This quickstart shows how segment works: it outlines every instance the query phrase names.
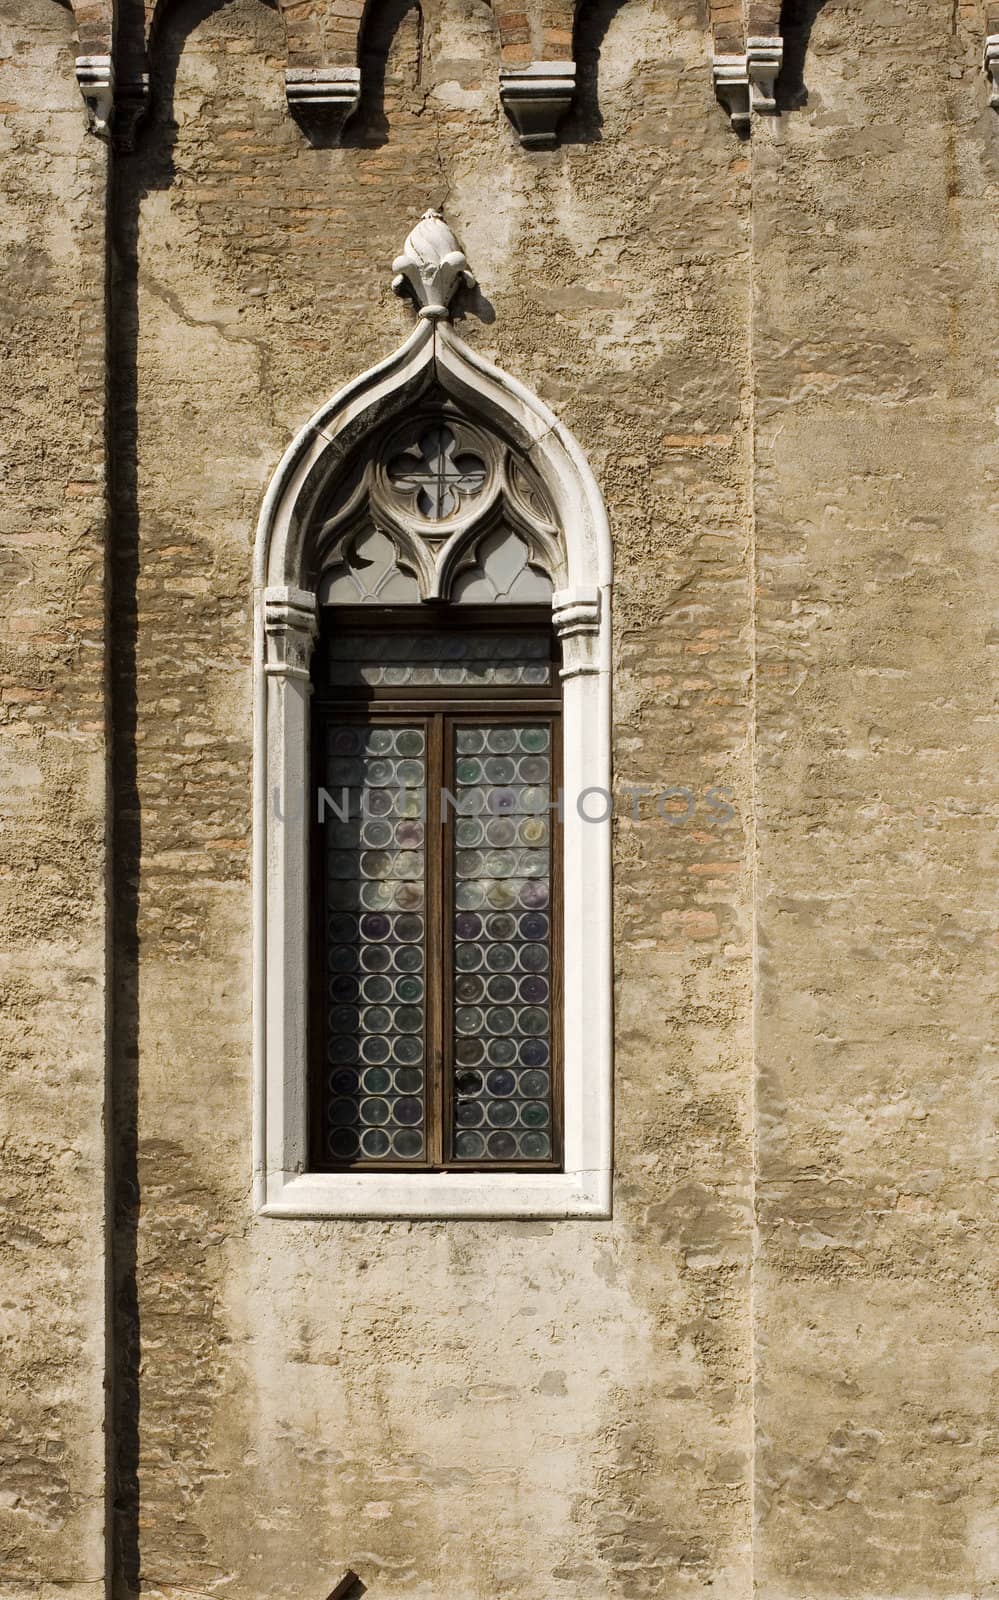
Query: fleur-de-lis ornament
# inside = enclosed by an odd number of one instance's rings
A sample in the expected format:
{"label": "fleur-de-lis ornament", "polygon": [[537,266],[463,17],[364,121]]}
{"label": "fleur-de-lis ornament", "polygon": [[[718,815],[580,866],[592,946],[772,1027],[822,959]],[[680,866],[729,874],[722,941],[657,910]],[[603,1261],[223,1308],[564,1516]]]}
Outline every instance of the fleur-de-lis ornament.
{"label": "fleur-de-lis ornament", "polygon": [[402,253],[393,263],[393,289],[400,294],[410,291],[416,300],[419,317],[430,320],[442,320],[448,317],[451,300],[459,286],[474,287],[476,282],[453,233],[438,211],[428,210],[408,236]]}

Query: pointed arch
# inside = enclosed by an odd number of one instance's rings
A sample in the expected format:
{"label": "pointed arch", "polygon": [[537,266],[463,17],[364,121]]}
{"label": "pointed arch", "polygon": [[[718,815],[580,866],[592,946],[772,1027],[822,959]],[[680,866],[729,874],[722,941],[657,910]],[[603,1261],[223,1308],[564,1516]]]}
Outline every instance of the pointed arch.
{"label": "pointed arch", "polygon": [[548,492],[564,545],[565,590],[597,590],[610,585],[612,564],[610,535],[602,499],[580,445],[544,403],[516,379],[491,364],[461,340],[448,324],[420,321],[409,339],[391,356],[348,385],[314,414],[287,450],[268,489],[258,526],[254,577],[257,590],[275,586],[306,587],[310,561],[307,540],[314,513],[322,495],[366,436],[437,388],[487,425],[528,460]]}
{"label": "pointed arch", "polygon": [[[263,1213],[275,1216],[607,1216],[610,1208],[611,1142],[610,646],[611,542],[602,498],[578,442],[538,397],[465,344],[433,306],[399,350],[341,390],[311,418],[286,451],[263,500],[255,546],[254,877],[255,1202]],[[558,586],[552,597],[553,624],[562,644],[563,724],[564,1171],[506,1173],[308,1172],[306,1135],[308,883],[308,809],[310,657],[316,630],[322,505],[369,438],[431,397],[444,396],[475,424],[493,431],[525,464],[540,485],[558,534]]]}

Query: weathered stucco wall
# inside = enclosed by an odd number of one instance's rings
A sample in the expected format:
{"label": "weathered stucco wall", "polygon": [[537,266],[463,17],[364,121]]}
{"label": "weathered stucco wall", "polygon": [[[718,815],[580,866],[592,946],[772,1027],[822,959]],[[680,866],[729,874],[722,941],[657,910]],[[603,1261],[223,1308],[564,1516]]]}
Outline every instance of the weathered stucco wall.
{"label": "weathered stucco wall", "polygon": [[5,1600],[54,1593],[81,1600],[103,1582],[104,1351],[105,843],[106,812],[105,719],[104,247],[105,148],[88,137],[74,75],[71,18],[49,0],[6,0],[0,9],[0,341],[4,410],[0,529],[0,724],[3,730],[0,794],[0,1128],[4,1222],[0,1242],[0,1587]]}
{"label": "weathered stucco wall", "polygon": [[[350,1562],[378,1596],[476,1600],[537,1590],[566,1598],[744,1589],[748,1580],[748,923],[738,826],[719,835],[704,795],[714,781],[746,790],[748,548],[744,491],[748,262],[738,220],[746,165],[722,118],[710,115],[705,31],[682,7],[638,5],[600,19],[604,138],[527,159],[495,102],[496,41],[487,7],[459,2],[427,15],[422,82],[415,83],[415,26],[404,21],[391,54],[385,118],[367,114],[349,150],[311,150],[284,112],[278,19],[246,0],[206,18],[180,7],[168,23],[159,106],[172,107],[177,131],[152,130],[122,180],[138,207],[138,785],[142,816],[138,911],[139,1301],[142,1358],[138,1516],[145,1591],[322,1596]],[[620,827],[619,1201],[614,1224],[326,1224],[253,1220],[247,1207],[250,1142],[250,679],[250,543],[261,493],[289,437],[324,398],[403,339],[412,313],[390,294],[388,265],[419,212],[442,198],[496,317],[463,323],[468,339],[541,392],[580,435],[612,505],[618,567],[618,768],[625,781],[690,784],[700,796],[695,822]]]}
{"label": "weathered stucco wall", "polygon": [[[747,163],[721,116],[710,115],[706,31],[684,7],[641,4],[599,18],[603,137],[542,156],[525,157],[496,101],[496,39],[487,7],[462,1],[425,16],[422,81],[415,82],[415,26],[404,21],[390,55],[384,118],[373,107],[344,150],[310,150],[283,107],[279,19],[244,0],[209,17],[182,6],[167,20],[159,94],[177,129],[151,131],[122,179],[138,209],[138,787],[143,816],[138,931],[139,1312],[142,1354],[138,1515],[146,1592],[227,1590],[240,1596],[322,1595],[351,1563],[377,1596],[477,1600],[533,1590],[567,1598],[747,1589],[748,1566],[749,925],[739,826],[718,831],[705,794],[713,782],[747,792],[748,544],[745,501],[748,263],[740,222]],[[622,781],[687,784],[699,795],[693,822],[621,824],[618,853],[619,1046],[618,1201],[613,1224],[331,1224],[253,1220],[249,1213],[249,557],[258,502],[287,440],[323,399],[402,340],[413,314],[390,293],[388,267],[417,215],[442,199],[493,308],[462,326],[471,342],[539,391],[581,436],[612,507],[618,568],[618,769]]]}
{"label": "weathered stucco wall", "polygon": [[759,830],[759,1257],[756,1286],[758,1399],[758,1577],[765,1595],[987,1595],[999,1581],[996,1532],[995,1153],[989,1128],[995,1091],[994,694],[988,611],[994,580],[999,380],[982,332],[982,312],[995,307],[999,258],[995,219],[999,124],[979,72],[984,12],[944,2],[828,4],[814,18],[804,68],[809,103],[754,146],[754,353],[757,375],[756,540],[760,614],[756,786]]}
{"label": "weathered stucco wall", "polygon": [[[983,332],[995,299],[999,124],[977,72],[985,10],[944,0],[785,5],[784,115],[738,142],[710,92],[711,29],[735,9],[683,0],[593,0],[576,33],[580,99],[555,152],[524,153],[497,104],[497,28],[484,0],[373,14],[364,56],[375,84],[341,149],[311,148],[284,106],[285,23],[258,0],[181,0],[163,12],[153,58],[155,110],[134,154],[114,157],[113,450],[115,1320],[116,1595],[322,1600],[350,1564],[376,1600],[682,1600],[807,1600],[966,1600],[995,1590],[993,1152],[987,1141],[987,997],[994,987],[985,760],[992,698],[985,615],[999,396]],[[330,1223],[255,1218],[250,1205],[250,555],[260,499],[287,442],[323,399],[402,341],[413,313],[389,292],[389,266],[417,216],[442,203],[482,285],[461,334],[544,397],[580,438],[609,505],[615,556],[616,1187],[610,1223]],[[80,1600],[103,1583],[103,1127],[105,1052],[104,146],[84,133],[67,14],[48,0],[6,3],[1,167],[9,279],[0,307],[15,412],[2,500],[6,619],[1,685],[11,822],[2,835],[5,1021],[5,1403],[0,1575],[2,1600]],[[636,788],[681,790],[666,820]]]}

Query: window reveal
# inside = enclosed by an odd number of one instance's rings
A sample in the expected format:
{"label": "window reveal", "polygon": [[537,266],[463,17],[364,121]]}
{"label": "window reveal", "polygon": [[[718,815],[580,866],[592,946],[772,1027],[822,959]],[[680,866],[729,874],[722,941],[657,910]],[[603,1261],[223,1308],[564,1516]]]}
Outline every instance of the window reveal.
{"label": "window reveal", "polygon": [[556,809],[561,710],[549,626],[483,630],[466,611],[460,628],[412,628],[353,629],[340,611],[321,651],[314,749],[321,751],[322,821],[317,827],[316,984],[313,1026],[312,1151],[317,1168],[557,1168],[560,1158],[558,926],[559,830]]}

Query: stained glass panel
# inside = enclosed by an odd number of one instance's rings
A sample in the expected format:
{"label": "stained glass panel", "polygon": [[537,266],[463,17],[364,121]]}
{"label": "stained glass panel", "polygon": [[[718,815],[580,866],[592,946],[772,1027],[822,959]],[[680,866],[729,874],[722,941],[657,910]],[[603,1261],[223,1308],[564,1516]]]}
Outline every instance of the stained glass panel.
{"label": "stained glass panel", "polygon": [[553,1153],[550,872],[551,730],[546,723],[456,726],[453,786],[456,804],[454,823],[454,962],[453,997],[454,1105],[453,1152],[457,1161],[530,1163],[550,1160]]}
{"label": "stained glass panel", "polygon": [[426,1153],[425,861],[426,736],[422,727],[340,724],[326,730],[325,783],[339,814],[327,817],[325,860],[327,944],[325,1144],[328,1157],[336,1163],[419,1161]]}
{"label": "stained glass panel", "polygon": [[345,629],[333,632],[328,648],[329,684],[335,687],[360,685],[394,687],[490,685],[543,687],[552,684],[551,637],[547,630],[490,633],[468,630],[428,630],[371,632]]}

